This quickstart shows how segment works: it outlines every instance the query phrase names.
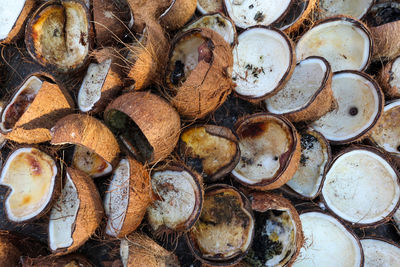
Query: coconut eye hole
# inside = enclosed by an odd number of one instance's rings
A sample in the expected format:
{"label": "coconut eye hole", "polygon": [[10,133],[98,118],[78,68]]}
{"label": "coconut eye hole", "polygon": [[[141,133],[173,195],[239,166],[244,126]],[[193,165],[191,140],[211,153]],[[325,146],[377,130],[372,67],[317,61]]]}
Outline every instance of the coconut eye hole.
{"label": "coconut eye hole", "polygon": [[358,108],[354,107],[351,107],[349,110],[349,114],[352,116],[356,116],[358,113]]}

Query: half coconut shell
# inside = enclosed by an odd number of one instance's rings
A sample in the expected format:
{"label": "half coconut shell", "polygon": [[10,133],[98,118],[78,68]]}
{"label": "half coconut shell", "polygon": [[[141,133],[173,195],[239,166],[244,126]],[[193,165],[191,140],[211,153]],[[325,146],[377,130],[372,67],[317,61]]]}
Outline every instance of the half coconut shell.
{"label": "half coconut shell", "polygon": [[103,209],[100,196],[94,183],[86,174],[78,170],[71,168],[67,168],[65,184],[61,192],[61,195],[50,212],[50,217],[48,229],[49,239],[49,246],[52,252],[56,254],[66,254],[76,250],[86,242],[99,226],[103,215]]}
{"label": "half coconut shell", "polygon": [[161,15],[160,20],[161,25],[170,31],[176,30],[184,26],[192,17],[195,13],[197,4],[197,0],[173,0],[167,10]]}
{"label": "half coconut shell", "polygon": [[317,7],[317,0],[294,0],[293,4],[290,7],[284,19],[278,23],[274,24],[274,26],[284,31],[289,34],[296,34],[300,27],[304,25],[307,21],[313,21],[313,15],[314,11]]}
{"label": "half coconut shell", "polygon": [[197,3],[197,9],[201,14],[206,15],[204,14],[209,14],[217,12],[222,13],[224,12],[224,6],[223,4],[224,0],[198,0]]}
{"label": "half coconut shell", "polygon": [[385,65],[381,70],[378,75],[377,79],[382,87],[382,89],[387,96],[392,98],[396,98],[400,97],[400,57],[398,57],[393,60],[385,64]]}
{"label": "half coconut shell", "polygon": [[280,116],[264,113],[259,113],[244,117],[238,120],[235,126],[235,131],[239,138],[239,145],[241,152],[240,160],[238,164],[232,172],[232,174],[237,181],[250,188],[261,190],[269,190],[279,188],[291,179],[297,170],[301,155],[300,138],[294,126],[286,119]]}
{"label": "half coconut shell", "polygon": [[323,19],[339,15],[344,15],[352,17],[358,19],[362,19],[367,13],[374,4],[375,0],[320,0],[319,5],[318,13],[320,19]]}
{"label": "half coconut shell", "polygon": [[398,264],[398,260],[400,256],[400,246],[392,241],[382,239],[378,238],[361,238],[361,244],[364,251],[365,259],[364,266],[395,266]]}
{"label": "half coconut shell", "polygon": [[27,77],[23,83],[15,89],[15,93],[2,110],[1,117],[0,130],[4,133],[7,139],[20,143],[28,143],[28,144],[45,142],[51,140],[50,129],[54,126],[54,122],[72,112],[74,107],[74,103],[71,97],[67,91],[56,84],[42,79],[39,73]]}

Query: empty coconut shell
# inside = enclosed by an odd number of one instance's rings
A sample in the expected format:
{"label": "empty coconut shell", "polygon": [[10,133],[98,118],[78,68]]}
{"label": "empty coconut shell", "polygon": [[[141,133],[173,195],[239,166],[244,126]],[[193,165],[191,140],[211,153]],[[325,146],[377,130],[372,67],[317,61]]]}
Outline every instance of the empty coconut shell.
{"label": "empty coconut shell", "polygon": [[86,242],[99,226],[103,215],[103,209],[100,196],[94,183],[86,174],[78,170],[71,168],[67,168],[66,175],[66,181],[59,198],[54,205],[50,213],[50,217],[48,229],[49,237],[49,246],[52,252],[56,254],[66,254],[76,250]]}
{"label": "empty coconut shell", "polygon": [[285,32],[289,34],[296,34],[300,28],[300,27],[304,26],[305,22],[313,21],[314,12],[317,7],[317,0],[295,0],[291,6],[290,6],[288,11],[285,16],[284,19],[279,22],[274,24],[274,26]]}

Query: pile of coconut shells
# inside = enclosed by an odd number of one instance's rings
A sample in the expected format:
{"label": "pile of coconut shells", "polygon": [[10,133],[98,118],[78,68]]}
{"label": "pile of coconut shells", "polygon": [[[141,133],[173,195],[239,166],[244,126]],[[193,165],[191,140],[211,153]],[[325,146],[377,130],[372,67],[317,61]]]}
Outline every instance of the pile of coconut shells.
{"label": "pile of coconut shells", "polygon": [[400,266],[400,1],[349,0],[76,0],[0,0],[0,161],[0,266],[87,266],[122,267],[228,266],[253,267],[270,266],[321,267]]}

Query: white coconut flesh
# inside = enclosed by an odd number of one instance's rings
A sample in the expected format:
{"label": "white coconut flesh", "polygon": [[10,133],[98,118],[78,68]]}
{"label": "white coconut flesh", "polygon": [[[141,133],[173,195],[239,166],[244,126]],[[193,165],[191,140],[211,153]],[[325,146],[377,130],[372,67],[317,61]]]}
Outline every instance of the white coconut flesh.
{"label": "white coconut flesh", "polygon": [[0,184],[10,187],[11,191],[6,200],[5,205],[6,211],[9,219],[16,222],[20,222],[28,220],[40,214],[48,204],[53,194],[55,181],[58,171],[55,161],[48,155],[37,149],[33,148],[20,148],[12,153],[7,160],[1,173],[0,180]]}
{"label": "white coconut flesh", "polygon": [[225,41],[231,45],[233,45],[235,40],[235,36],[236,34],[234,26],[231,22],[231,21],[219,13],[218,14],[208,15],[200,17],[199,19],[185,27],[183,30],[184,31],[195,28],[208,28],[215,31],[223,37]]}
{"label": "white coconut flesh", "polygon": [[282,114],[300,110],[306,107],[312,101],[313,97],[323,85],[326,78],[328,67],[323,60],[316,58],[312,58],[310,59],[306,59],[302,61],[296,66],[292,76],[283,88],[275,95],[265,100],[266,105],[269,112],[277,114]]}
{"label": "white coconut flesh", "polygon": [[67,172],[66,177],[66,182],[61,192],[61,195],[51,210],[50,214],[49,227],[49,241],[50,249],[54,251],[63,248],[67,248],[71,246],[74,241],[72,237],[78,212],[80,205],[80,201],[77,189],[69,174]]}
{"label": "white coconut flesh", "polygon": [[361,243],[364,253],[365,258],[364,263],[364,267],[400,267],[400,248],[394,245],[384,241],[375,239],[362,239]]}
{"label": "white coconut flesh", "polygon": [[362,253],[361,247],[356,238],[337,220],[331,216],[318,212],[308,212],[300,215],[305,243],[301,249],[299,255],[293,265],[293,267],[318,267],[322,266],[327,267],[335,267],[339,266],[344,267],[360,267],[362,260]]}
{"label": "white coconut flesh", "polygon": [[304,34],[298,42],[296,48],[296,54],[298,62],[310,56],[320,56],[325,58],[330,64],[333,72],[344,70],[363,70],[366,66],[369,60],[371,41],[367,33],[353,22],[340,19],[340,20],[329,21],[319,24]]}
{"label": "white coconut flesh", "polygon": [[393,216],[393,220],[399,232],[400,228],[400,209],[397,209]]}
{"label": "white coconut flesh", "polygon": [[179,171],[166,170],[155,172],[152,176],[151,181],[153,190],[160,198],[160,200],[156,200],[147,210],[147,215],[148,221],[152,228],[156,231],[162,226],[164,226],[170,229],[175,229],[188,221],[195,209],[197,194],[199,189],[192,175],[188,172],[183,170]]}
{"label": "white coconut flesh", "polygon": [[29,107],[35,98],[37,94],[42,86],[42,81],[38,78],[36,76],[32,76],[25,82],[14,96],[10,102],[5,108],[2,114],[0,128],[5,132],[10,132],[18,120]]}
{"label": "white coconut flesh", "polygon": [[337,15],[345,15],[350,16],[354,18],[361,19],[367,12],[371,6],[374,2],[374,0],[321,0],[319,4],[319,9],[320,7],[319,14],[320,18],[324,18],[331,17]]}
{"label": "white coconut flesh", "polygon": [[259,98],[275,90],[281,83],[284,78],[287,74],[291,66],[292,51],[289,43],[282,33],[270,29],[260,28],[253,28],[243,32],[238,38],[238,43],[233,50],[233,57],[234,61],[232,78],[237,85],[234,89],[239,95],[251,98]]}
{"label": "white coconut flesh", "polygon": [[292,2],[291,0],[270,1],[260,0],[224,0],[227,13],[237,26],[241,28],[247,28],[251,26],[260,25],[268,26],[276,21],[281,18],[284,13],[288,10]]}
{"label": "white coconut flesh", "polygon": [[324,137],[331,141],[342,141],[354,139],[363,135],[364,132],[373,126],[378,117],[381,103],[377,90],[379,90],[370,80],[356,73],[343,72],[338,74],[333,75],[332,82],[332,90],[337,103],[337,107],[320,118],[311,124],[314,129],[322,133]]}
{"label": "white coconut flesh", "polygon": [[287,184],[293,190],[301,195],[306,197],[313,198],[317,195],[324,175],[324,171],[329,159],[328,149],[325,143],[316,135],[311,132],[307,132],[301,136],[301,141],[302,147],[300,163],[298,169],[292,178]]}
{"label": "white coconut flesh", "polygon": [[393,87],[397,88],[397,92],[400,93],[400,57],[397,57],[392,64],[392,67],[390,73],[390,80],[389,84],[392,88]]}
{"label": "white coconut flesh", "polygon": [[197,3],[197,9],[201,14],[205,14],[217,12],[223,12],[223,0],[198,0]]}
{"label": "white coconut flesh", "polygon": [[51,64],[53,64],[64,70],[80,64],[86,57],[89,50],[88,33],[88,23],[86,11],[81,3],[77,2],[62,2],[62,6],[51,5],[40,12],[39,16],[45,16],[42,20],[39,19],[34,23],[32,35],[33,35],[35,49]]}
{"label": "white coconut flesh", "polygon": [[217,190],[205,196],[204,203],[201,215],[194,228],[192,228],[191,233],[203,258],[212,259],[216,257],[227,259],[236,257],[246,251],[249,247],[253,236],[254,226],[254,221],[251,214],[243,207],[241,196],[236,192],[232,190]]}
{"label": "white coconut flesh", "polygon": [[77,145],[75,147],[73,158],[73,167],[78,169],[84,172],[90,176],[94,178],[106,175],[112,172],[112,165],[109,163],[96,153],[90,150],[83,146]]}
{"label": "white coconut flesh", "polygon": [[16,0],[14,1],[0,0],[0,6],[3,8],[0,8],[0,40],[4,40],[8,35],[15,25],[22,11],[25,4],[26,0]]}
{"label": "white coconut flesh", "polygon": [[384,149],[388,152],[392,153],[396,155],[400,155],[400,123],[399,125],[400,117],[400,101],[398,100],[385,106],[383,114],[377,126],[373,130],[370,137],[378,146]]}
{"label": "white coconut flesh", "polygon": [[106,229],[106,234],[112,236],[116,237],[121,230],[124,223],[129,202],[130,175],[130,167],[128,159],[122,159],[119,163],[114,172],[112,178],[105,195],[104,204],[105,213],[108,219]]}
{"label": "white coconut flesh", "polygon": [[120,249],[120,256],[124,267],[127,267],[129,256],[129,241],[125,239],[123,239],[121,240]]}
{"label": "white coconut flesh", "polygon": [[111,59],[108,59],[98,64],[94,63],[89,65],[88,69],[78,93],[78,103],[79,109],[83,112],[87,112],[91,110],[96,103],[100,100],[101,96],[101,91],[111,65]]}
{"label": "white coconut flesh", "polygon": [[326,176],[322,189],[322,195],[329,209],[344,220],[354,223],[363,224],[372,224],[380,221],[390,215],[394,210],[400,198],[400,188],[397,175],[387,161],[380,156],[370,151],[357,149],[344,154],[339,157],[330,168]]}
{"label": "white coconut flesh", "polygon": [[[240,137],[239,144],[241,155],[239,162],[232,173],[236,178],[248,184],[254,184],[265,181],[272,180],[278,175],[281,168],[281,163],[285,164],[287,162],[281,162],[281,156],[286,153],[287,153],[294,141],[287,126],[273,120],[259,123],[255,123],[243,127],[248,127],[247,131],[242,129],[238,131],[239,139]],[[251,127],[256,127],[260,129],[260,133],[256,136],[245,136],[244,132],[248,132]]]}

